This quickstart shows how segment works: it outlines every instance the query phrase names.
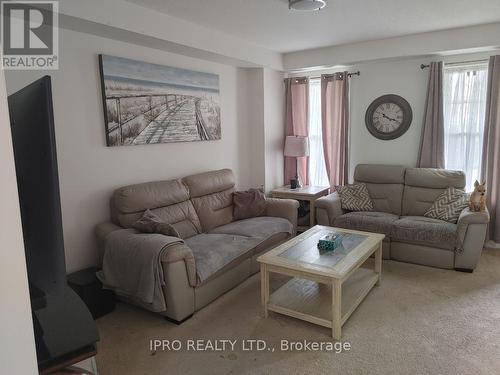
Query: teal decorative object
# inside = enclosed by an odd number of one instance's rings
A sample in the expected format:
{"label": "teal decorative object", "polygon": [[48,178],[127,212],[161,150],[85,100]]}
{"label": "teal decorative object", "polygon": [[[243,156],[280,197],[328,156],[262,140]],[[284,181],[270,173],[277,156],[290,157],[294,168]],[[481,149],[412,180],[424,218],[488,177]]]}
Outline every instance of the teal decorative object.
{"label": "teal decorative object", "polygon": [[343,235],[341,234],[336,233],[333,233],[322,236],[319,240],[317,247],[320,251],[333,251],[337,248],[342,245],[342,241]]}

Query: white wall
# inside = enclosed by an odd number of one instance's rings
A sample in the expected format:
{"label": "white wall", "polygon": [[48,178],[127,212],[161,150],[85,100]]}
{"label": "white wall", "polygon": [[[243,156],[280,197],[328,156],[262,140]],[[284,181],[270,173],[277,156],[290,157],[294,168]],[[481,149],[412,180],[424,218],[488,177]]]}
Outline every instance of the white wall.
{"label": "white wall", "polygon": [[245,68],[240,70],[241,85],[246,84],[245,90],[240,92],[238,105],[241,109],[242,121],[242,130],[240,134],[241,139],[240,146],[249,157],[245,160],[246,164],[240,164],[241,169],[250,172],[246,174],[247,180],[242,181],[242,185],[249,187],[263,187],[267,193],[274,188],[283,184],[283,152],[284,130],[284,96],[283,73],[267,68]]}
{"label": "white wall", "polygon": [[[420,63],[428,63],[430,59],[411,59],[387,62],[370,62],[342,68],[351,71],[360,71],[362,75],[350,77],[350,138],[349,171],[351,181],[355,166],[360,163],[398,164],[410,166],[415,166],[417,157],[422,124],[428,74],[427,70],[421,71]],[[365,114],[366,110],[373,100],[385,94],[394,94],[401,95],[410,103],[413,113],[413,121],[408,131],[402,136],[394,140],[388,141],[379,140],[370,134],[366,128],[365,121]],[[308,74],[312,76],[317,76],[330,71],[321,71]]]}
{"label": "white wall", "polygon": [[[424,113],[428,75],[428,69],[423,70],[419,67],[422,63],[427,64],[431,61],[457,62],[488,58],[491,53],[477,53],[438,57],[423,57],[411,59],[402,58],[389,61],[369,62],[341,68],[336,70],[360,71],[362,75],[350,77],[350,158],[350,181],[352,178],[355,166],[360,163],[399,164],[409,166],[416,166]],[[394,140],[386,141],[380,140],[371,135],[366,128],[365,121],[365,114],[368,107],[375,98],[387,94],[396,94],[402,96],[410,103],[413,113],[413,120],[408,131],[400,137]],[[293,76],[305,75],[314,76],[333,71],[331,69],[307,73],[294,73]]]}
{"label": "white wall", "polygon": [[62,0],[59,5],[60,23],[62,27],[108,37],[129,42],[140,41],[140,44],[158,47],[168,44],[168,48],[174,48],[178,53],[209,60],[223,61],[241,67],[253,67],[266,66],[280,70],[283,66],[281,54],[253,44],[229,34],[207,28],[199,24],[178,18],[124,0]]}
{"label": "white wall", "polygon": [[283,68],[288,71],[318,67],[329,67],[341,65],[349,65],[369,61],[408,58],[414,58],[427,55],[440,55],[445,56],[466,53],[485,51],[498,51],[500,47],[500,23],[487,24],[437,31],[361,42],[342,45],[325,47],[283,54]]}
{"label": "white wall", "polygon": [[[350,68],[351,72],[360,69],[361,76],[354,76],[350,79],[351,87],[351,97],[350,168],[350,176],[352,176],[355,166],[360,163],[400,164],[415,167],[417,158],[422,125],[428,75],[428,70],[421,71],[420,63],[429,63],[425,58],[391,62],[367,63],[358,65]],[[365,121],[365,114],[366,110],[373,100],[384,94],[396,94],[402,96],[410,103],[413,113],[413,121],[408,131],[400,137],[394,140],[386,141],[380,140],[371,135],[366,128]]]}
{"label": "white wall", "polygon": [[[233,168],[240,187],[247,187],[252,184],[251,171],[240,166],[250,165],[253,149],[245,146],[248,140],[241,136],[243,117],[239,96],[247,87],[247,77],[234,67],[196,59],[67,30],[61,29],[60,40],[60,70],[48,73],[52,76],[55,119],[67,268],[68,273],[94,264],[96,257],[96,246],[93,229],[96,224],[109,218],[108,199],[114,189],[124,185],[147,181],[174,178],[218,168]],[[140,146],[106,147],[97,55],[101,53],[115,55],[155,63],[219,74],[222,130],[222,141],[161,144]],[[47,72],[33,71],[7,71],[6,76],[8,91],[14,92]]]}
{"label": "white wall", "polygon": [[1,372],[5,374],[37,374],[37,363],[34,342],[33,330],[23,241],[16,179],[5,86],[4,71],[0,69],[0,179],[2,186],[0,197],[0,236],[2,243],[0,253],[0,299],[2,303],[0,310],[0,360]]}
{"label": "white wall", "polygon": [[240,139],[239,146],[242,153],[248,156],[240,164],[240,170],[245,171],[245,176],[240,185],[244,187],[260,187],[265,185],[265,151],[264,140],[265,136],[264,131],[264,85],[263,68],[241,68],[239,71],[239,85],[242,90],[239,90],[238,105],[240,117]]}
{"label": "white wall", "polygon": [[284,75],[280,72],[266,68],[263,70],[264,76],[264,119],[265,141],[265,190],[269,191],[279,186],[283,185],[284,171],[283,148],[284,150],[284,113],[285,109],[284,98],[284,85],[283,81]]}

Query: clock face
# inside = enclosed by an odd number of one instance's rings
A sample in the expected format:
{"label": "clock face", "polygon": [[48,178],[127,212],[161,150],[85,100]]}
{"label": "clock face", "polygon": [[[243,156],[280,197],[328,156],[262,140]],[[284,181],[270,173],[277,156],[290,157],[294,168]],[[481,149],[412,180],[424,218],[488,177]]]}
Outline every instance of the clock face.
{"label": "clock face", "polygon": [[402,125],[403,121],[403,111],[401,107],[394,103],[383,103],[376,108],[374,112],[372,117],[372,121],[374,126],[379,132],[386,133],[390,133],[395,131]]}
{"label": "clock face", "polygon": [[376,99],[371,103],[366,112],[365,119],[366,127],[371,134],[377,138],[384,140],[391,140],[399,137],[407,131],[412,121],[412,110],[410,105],[403,97],[396,95],[385,95]]}

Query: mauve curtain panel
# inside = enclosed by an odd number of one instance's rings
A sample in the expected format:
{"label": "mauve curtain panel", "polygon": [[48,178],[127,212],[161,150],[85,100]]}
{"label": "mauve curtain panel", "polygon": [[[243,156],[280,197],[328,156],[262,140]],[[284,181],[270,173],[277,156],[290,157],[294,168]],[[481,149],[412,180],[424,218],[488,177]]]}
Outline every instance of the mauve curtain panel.
{"label": "mauve curtain panel", "polygon": [[484,134],[482,164],[481,172],[482,178],[486,182],[487,194],[487,206],[490,212],[489,238],[495,242],[500,244],[500,56],[491,56],[489,63],[488,82],[487,93],[486,114]]}
{"label": "mauve curtain panel", "polygon": [[[308,136],[308,115],[309,81],[307,77],[289,78],[285,79],[285,137],[291,135],[304,136]],[[290,157],[284,157],[284,180],[285,184],[289,183],[290,179],[294,178],[296,170],[296,158]],[[300,157],[298,161],[298,175],[300,180],[303,185],[309,184],[308,173],[308,157]]]}
{"label": "mauve curtain panel", "polygon": [[327,173],[332,190],[336,185],[345,185],[348,180],[349,110],[349,80],[347,72],[330,75],[322,75],[321,80],[322,129],[323,148]]}
{"label": "mauve curtain panel", "polygon": [[443,96],[443,62],[430,62],[427,95],[424,114],[424,120],[420,143],[419,153],[417,163],[417,167],[430,168],[444,168],[444,113],[443,109],[444,105]]}

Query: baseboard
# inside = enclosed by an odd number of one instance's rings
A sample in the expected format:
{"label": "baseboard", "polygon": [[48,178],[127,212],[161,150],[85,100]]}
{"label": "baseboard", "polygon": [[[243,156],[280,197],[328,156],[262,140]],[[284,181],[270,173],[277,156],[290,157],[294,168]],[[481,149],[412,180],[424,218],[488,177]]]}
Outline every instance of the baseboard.
{"label": "baseboard", "polygon": [[455,268],[455,271],[467,273],[473,273],[473,269],[463,268]]}
{"label": "baseboard", "polygon": [[484,246],[485,249],[496,250],[500,250],[500,243],[495,243],[494,241],[490,240],[491,241],[487,241]]}
{"label": "baseboard", "polygon": [[195,314],[192,314],[179,321],[169,317],[164,316],[165,320],[166,320],[177,325],[179,325],[183,323],[192,317]]}

